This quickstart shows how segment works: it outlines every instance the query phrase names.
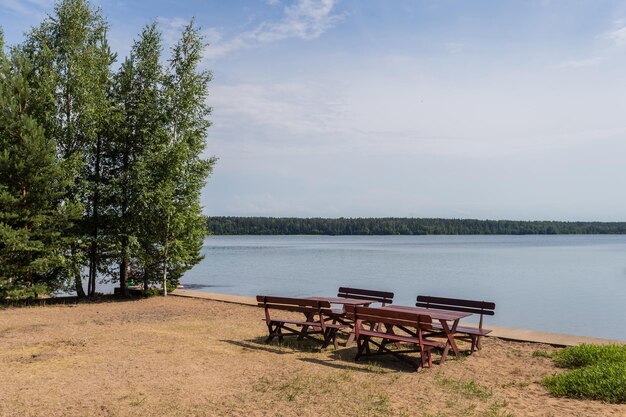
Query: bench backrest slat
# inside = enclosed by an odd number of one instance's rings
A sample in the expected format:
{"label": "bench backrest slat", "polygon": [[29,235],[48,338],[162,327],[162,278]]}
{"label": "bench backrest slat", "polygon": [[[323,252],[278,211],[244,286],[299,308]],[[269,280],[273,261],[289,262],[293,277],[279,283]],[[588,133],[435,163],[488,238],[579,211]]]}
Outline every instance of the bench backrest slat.
{"label": "bench backrest slat", "polygon": [[392,303],[394,295],[394,293],[392,292],[364,289],[353,288],[347,287],[340,287],[337,296],[343,298],[351,298],[363,300],[373,300],[381,303],[384,305]]}
{"label": "bench backrest slat", "polygon": [[385,323],[399,326],[403,326],[419,328],[424,330],[428,330],[432,328],[432,320],[430,316],[417,314],[411,312],[397,311],[378,308],[365,307],[346,305],[345,308],[347,317],[353,320],[359,320],[372,323]]}
{"label": "bench backrest slat", "polygon": [[495,303],[491,302],[449,298],[426,296],[418,295],[416,301],[416,306],[421,307],[453,311],[465,312],[483,315],[494,315]]}
{"label": "bench backrest slat", "polygon": [[278,310],[315,314],[321,313],[323,314],[327,314],[331,313],[330,304],[328,301],[313,300],[304,298],[293,298],[269,296],[264,296],[258,295],[257,298],[258,306],[266,309],[267,310]]}

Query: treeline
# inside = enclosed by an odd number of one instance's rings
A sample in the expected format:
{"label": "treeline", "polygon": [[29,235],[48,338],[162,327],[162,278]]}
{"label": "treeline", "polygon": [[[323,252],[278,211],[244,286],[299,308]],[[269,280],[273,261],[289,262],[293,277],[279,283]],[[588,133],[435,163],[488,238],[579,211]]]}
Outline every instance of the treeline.
{"label": "treeline", "polygon": [[505,234],[514,235],[537,234],[626,234],[626,222],[578,222],[487,220],[461,219],[413,218],[284,218],[262,217],[207,217],[208,232],[217,235],[382,235],[478,235]]}
{"label": "treeline", "polygon": [[97,279],[117,281],[125,293],[128,280],[142,282],[146,288],[152,283],[176,282],[184,272],[200,260],[200,248],[207,229],[199,202],[200,191],[216,160],[203,158],[210,109],[205,103],[211,74],[200,69],[204,40],[193,22],[185,28],[179,41],[171,48],[169,57],[163,56],[161,35],[156,24],[146,25],[132,45],[130,55],[119,64],[107,41],[108,25],[100,11],[83,0],[64,0],[57,3],[52,14],[28,32],[21,44],[5,47],[0,30],[0,298],[28,296],[60,290],[75,290],[79,296],[95,295]]}

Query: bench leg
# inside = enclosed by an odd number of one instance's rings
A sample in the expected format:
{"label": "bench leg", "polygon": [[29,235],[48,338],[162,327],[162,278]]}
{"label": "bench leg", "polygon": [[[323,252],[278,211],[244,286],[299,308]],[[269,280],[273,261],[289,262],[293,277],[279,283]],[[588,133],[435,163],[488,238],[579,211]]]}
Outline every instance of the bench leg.
{"label": "bench leg", "polygon": [[476,350],[480,350],[482,348],[481,343],[481,336],[477,335],[470,335],[471,339],[471,349],[470,353],[472,353]]}

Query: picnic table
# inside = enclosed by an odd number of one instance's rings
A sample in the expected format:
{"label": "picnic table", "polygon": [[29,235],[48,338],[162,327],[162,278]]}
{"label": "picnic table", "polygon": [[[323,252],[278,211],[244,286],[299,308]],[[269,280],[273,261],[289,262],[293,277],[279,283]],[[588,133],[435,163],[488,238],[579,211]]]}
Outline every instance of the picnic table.
{"label": "picnic table", "polygon": [[[391,305],[380,308],[394,311],[409,312],[421,315],[429,316],[434,320],[438,320],[440,323],[443,336],[447,339],[445,347],[440,360],[440,364],[444,363],[450,348],[452,348],[455,356],[459,356],[459,349],[455,342],[454,337],[460,320],[471,315],[471,313],[463,312],[441,310],[418,307],[395,305]],[[410,334],[413,332],[405,328],[401,329]],[[393,332],[392,328],[387,331]]]}
{"label": "picnic table", "polygon": [[[331,314],[330,303],[326,301],[301,298],[293,298],[257,295],[257,300],[258,306],[265,309],[265,321],[268,328],[268,335],[266,343],[271,341],[276,336],[281,342],[285,336],[295,336],[300,340],[307,338],[316,341],[322,342],[322,349],[332,343],[337,349],[336,333],[346,325],[328,322],[327,314]],[[305,319],[280,318],[272,315],[272,310],[285,311],[296,313],[302,313]],[[316,339],[311,335],[322,335],[323,340]]]}
{"label": "picnic table", "polygon": [[346,342],[346,346],[350,345],[353,341],[355,337],[354,328],[354,322],[350,320],[345,320],[345,306],[363,306],[368,307],[373,303],[378,302],[377,300],[345,297],[309,297],[309,299],[327,302],[331,304],[340,304],[344,307],[340,309],[334,309],[330,310],[334,313],[330,316],[334,322],[340,323],[346,326],[350,329],[350,333]]}

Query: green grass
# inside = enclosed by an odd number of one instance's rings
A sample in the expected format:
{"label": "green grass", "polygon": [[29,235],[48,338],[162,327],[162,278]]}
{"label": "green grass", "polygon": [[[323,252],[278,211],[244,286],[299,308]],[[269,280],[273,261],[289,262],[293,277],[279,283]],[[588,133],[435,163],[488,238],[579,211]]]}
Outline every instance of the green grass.
{"label": "green grass", "polygon": [[557,366],[571,369],[570,371],[561,373],[545,378],[543,383],[553,395],[575,398],[599,400],[611,403],[626,403],[626,346],[614,345],[601,346],[597,345],[581,345],[576,347],[566,348],[554,355],[554,361]]}
{"label": "green grass", "polygon": [[472,380],[460,380],[448,378],[439,378],[435,380],[439,385],[447,388],[451,391],[460,393],[467,398],[477,398],[483,400],[492,397],[492,391],[488,388],[481,385]]}
{"label": "green grass", "polygon": [[545,386],[549,389],[552,394],[559,396],[565,396],[575,398],[600,400],[611,403],[626,403],[626,363],[600,363],[602,364],[593,365],[548,377],[544,381]]}
{"label": "green grass", "polygon": [[560,351],[554,355],[555,364],[560,367],[573,369],[601,363],[626,363],[626,345],[593,345],[583,344],[583,345],[567,348]]}

